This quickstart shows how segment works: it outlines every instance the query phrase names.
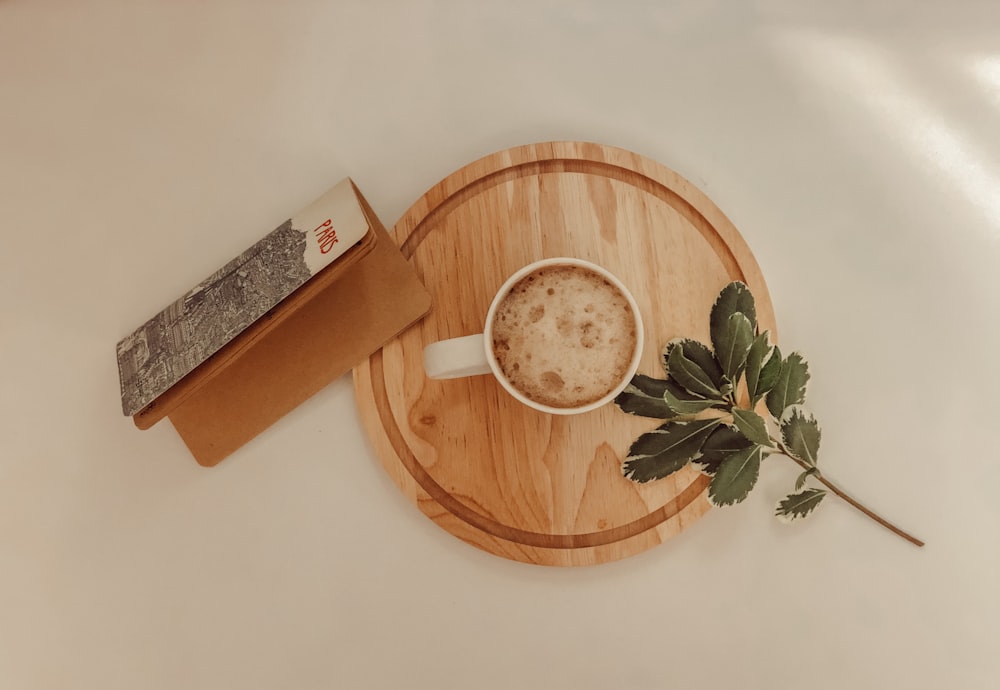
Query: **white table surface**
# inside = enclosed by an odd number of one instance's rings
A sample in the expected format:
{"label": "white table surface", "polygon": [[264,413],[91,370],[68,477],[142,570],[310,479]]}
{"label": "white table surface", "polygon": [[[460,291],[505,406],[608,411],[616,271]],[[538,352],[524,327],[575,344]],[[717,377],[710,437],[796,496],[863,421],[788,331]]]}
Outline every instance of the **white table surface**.
{"label": "white table surface", "polygon": [[[1000,4],[993,2],[571,1],[439,2],[145,2],[6,0],[0,4],[0,288],[4,305],[0,349],[0,687],[20,688],[823,688],[998,688],[1000,673],[1000,516],[997,399],[1000,369]],[[814,371],[809,402],[824,427],[823,462],[830,476],[928,543],[918,550],[835,501],[800,527],[781,526],[769,513],[796,474],[789,462],[769,461],[751,498],[734,509],[713,511],[677,538],[638,556],[598,567],[559,570],[510,562],[470,548],[423,517],[386,476],[360,428],[349,375],[342,377],[214,470],[197,466],[168,422],[141,433],[120,412],[114,344],[132,328],[344,176],[352,175],[388,226],[434,183],[471,160],[509,146],[556,139],[599,141],[633,150],[672,167],[706,192],[740,228],[767,276],[785,347],[805,351]]]}

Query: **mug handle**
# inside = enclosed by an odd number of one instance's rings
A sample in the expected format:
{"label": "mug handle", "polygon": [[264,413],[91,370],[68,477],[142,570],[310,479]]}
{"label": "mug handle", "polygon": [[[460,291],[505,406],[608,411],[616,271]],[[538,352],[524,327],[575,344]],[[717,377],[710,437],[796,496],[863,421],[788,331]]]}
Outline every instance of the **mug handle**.
{"label": "mug handle", "polygon": [[428,377],[434,379],[452,379],[492,373],[492,369],[488,363],[485,348],[484,333],[449,339],[432,343],[425,347],[423,353],[425,371]]}

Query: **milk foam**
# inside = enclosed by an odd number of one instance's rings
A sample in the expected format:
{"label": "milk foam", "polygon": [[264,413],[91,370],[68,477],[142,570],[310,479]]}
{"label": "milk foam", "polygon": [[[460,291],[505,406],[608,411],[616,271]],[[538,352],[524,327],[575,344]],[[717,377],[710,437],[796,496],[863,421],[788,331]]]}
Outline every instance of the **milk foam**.
{"label": "milk foam", "polygon": [[636,320],[626,297],[602,276],[584,267],[568,265],[543,267],[524,277],[511,289],[498,306],[493,320],[492,345],[499,366],[512,385],[530,399],[549,406],[562,408],[582,406],[598,400],[612,390],[626,376],[636,345]]}

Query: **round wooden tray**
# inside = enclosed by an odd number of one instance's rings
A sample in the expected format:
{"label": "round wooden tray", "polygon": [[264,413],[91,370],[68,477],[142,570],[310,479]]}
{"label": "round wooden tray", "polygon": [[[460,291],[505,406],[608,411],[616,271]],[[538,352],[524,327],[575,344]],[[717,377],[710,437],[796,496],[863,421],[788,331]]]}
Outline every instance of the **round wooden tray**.
{"label": "round wooden tray", "polygon": [[774,315],[760,268],[734,226],[708,198],[668,168],[625,150],[594,144],[566,142],[524,146],[490,155],[459,170],[432,188],[403,215],[391,234],[434,297],[431,313],[354,370],[355,394],[366,429],[385,468],[403,492],[440,527],[476,547],[509,559],[545,565],[587,565],[619,559],[645,550],[680,532],[708,510],[706,478],[690,468],[660,481],[639,485],[622,477],[621,462],[635,436],[658,425],[657,420],[628,416],[612,405],[582,415],[559,417],[538,413],[516,402],[489,376],[443,381],[426,379],[422,364],[423,346],[436,340],[481,332],[491,298],[507,276],[530,261],[567,255],[593,261],[616,273],[636,296],[647,329],[641,373],[662,376],[658,355],[666,340],[684,335],[708,342],[708,313],[720,289],[731,280],[744,280],[756,295],[760,327],[774,330]]}

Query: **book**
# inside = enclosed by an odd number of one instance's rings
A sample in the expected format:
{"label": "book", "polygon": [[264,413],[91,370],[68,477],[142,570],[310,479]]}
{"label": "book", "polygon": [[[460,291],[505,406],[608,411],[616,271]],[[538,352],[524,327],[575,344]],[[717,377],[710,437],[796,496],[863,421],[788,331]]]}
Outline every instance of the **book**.
{"label": "book", "polygon": [[363,239],[370,229],[349,180],[345,179],[173,302],[119,342],[116,347],[123,414],[131,416],[143,409],[296,290]]}

